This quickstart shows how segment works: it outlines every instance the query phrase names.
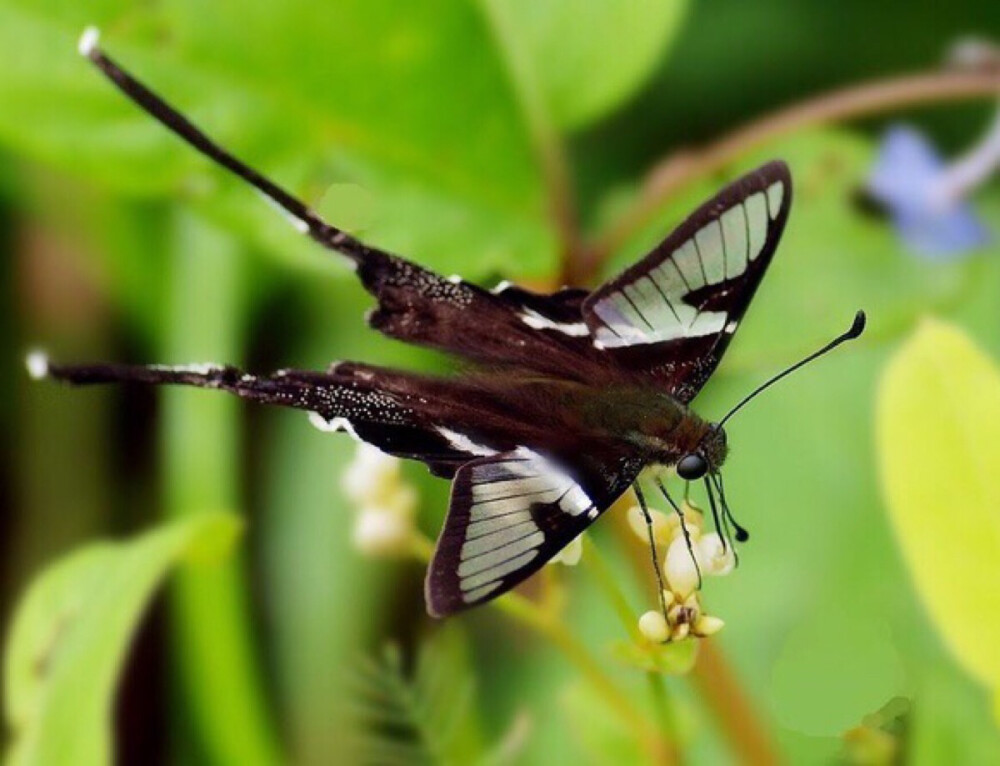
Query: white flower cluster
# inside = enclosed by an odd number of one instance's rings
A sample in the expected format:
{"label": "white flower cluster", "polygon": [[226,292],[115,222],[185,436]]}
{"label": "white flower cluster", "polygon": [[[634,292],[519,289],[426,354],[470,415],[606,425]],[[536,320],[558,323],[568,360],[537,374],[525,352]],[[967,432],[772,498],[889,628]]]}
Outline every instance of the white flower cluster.
{"label": "white flower cluster", "polygon": [[417,495],[413,487],[403,481],[400,470],[401,460],[365,443],[359,443],[354,459],[346,468],[341,478],[341,485],[345,494],[357,507],[352,539],[354,546],[362,553],[375,556],[389,556],[404,555],[410,552],[413,540]]}
{"label": "white flower cluster", "polygon": [[[725,544],[717,532],[704,532],[702,512],[686,500],[682,505],[685,524],[690,541],[690,548],[677,514],[650,509],[657,549],[667,548],[662,564],[665,588],[663,594],[667,610],[666,618],[659,609],[648,611],[639,618],[639,629],[643,636],[652,642],[679,641],[691,635],[701,637],[711,635],[721,630],[724,624],[722,620],[704,613],[699,593],[699,570],[702,577],[727,575],[735,567],[735,557],[731,546]],[[631,528],[644,541],[648,541],[648,532],[641,509],[636,506],[629,510],[628,518]]]}

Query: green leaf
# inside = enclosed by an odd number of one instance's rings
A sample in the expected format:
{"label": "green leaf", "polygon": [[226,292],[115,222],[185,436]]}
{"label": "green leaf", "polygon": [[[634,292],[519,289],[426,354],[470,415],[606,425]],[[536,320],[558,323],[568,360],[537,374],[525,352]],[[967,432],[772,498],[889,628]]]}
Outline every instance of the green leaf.
{"label": "green leaf", "polygon": [[498,269],[539,271],[555,259],[555,245],[548,225],[541,178],[524,119],[483,14],[471,4],[446,0],[409,4],[361,0],[317,4],[304,0],[271,3],[217,2],[209,9],[195,0],[138,6],[121,0],[106,0],[91,9],[58,0],[13,0],[0,8],[0,140],[22,153],[128,193],[161,196],[184,194],[205,213],[240,229],[274,250],[316,256],[317,252],[243,187],[171,136],[117,93],[76,51],[76,40],[86,22],[102,25],[106,50],[183,110],[217,140],[311,202],[320,202],[330,185],[347,183],[365,186],[371,202],[366,239],[442,269],[482,275]]}
{"label": "green leaf", "polygon": [[921,599],[944,640],[963,668],[996,693],[1000,688],[1000,582],[1000,486],[995,478],[1000,459],[1000,370],[959,328],[928,318],[894,356],[884,371],[879,388],[877,417],[879,458],[884,492],[895,533]]}
{"label": "green leaf", "polygon": [[111,711],[116,679],[132,636],[152,596],[171,566],[185,560],[203,564],[216,560],[230,548],[241,528],[236,516],[212,512],[149,532],[125,542],[92,544],[53,564],[32,583],[14,616],[5,657],[5,699],[7,720],[15,733],[10,759],[11,764],[112,763]]}
{"label": "green leaf", "polygon": [[530,0],[497,0],[513,23],[518,45],[523,45],[531,62],[531,71],[553,123],[563,128],[580,128],[612,111],[643,85],[677,33],[688,6],[687,0],[635,0],[625,3],[610,0],[537,2]]}

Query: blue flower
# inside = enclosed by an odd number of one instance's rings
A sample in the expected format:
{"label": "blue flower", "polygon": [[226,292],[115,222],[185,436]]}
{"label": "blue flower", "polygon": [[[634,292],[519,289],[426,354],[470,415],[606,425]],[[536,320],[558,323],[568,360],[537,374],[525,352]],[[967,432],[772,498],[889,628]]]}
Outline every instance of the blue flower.
{"label": "blue flower", "polygon": [[945,163],[927,139],[914,128],[896,125],[887,132],[866,186],[867,193],[886,209],[904,242],[916,252],[930,257],[943,258],[957,256],[990,242],[990,234],[966,200],[969,193],[992,173],[1000,162],[1000,119],[988,137],[966,157],[950,165]]}

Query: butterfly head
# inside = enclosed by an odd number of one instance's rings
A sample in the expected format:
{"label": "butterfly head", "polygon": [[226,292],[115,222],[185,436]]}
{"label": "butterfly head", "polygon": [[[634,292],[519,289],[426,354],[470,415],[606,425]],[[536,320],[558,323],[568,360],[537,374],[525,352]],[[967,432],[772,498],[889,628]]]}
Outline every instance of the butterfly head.
{"label": "butterfly head", "polygon": [[728,448],[725,430],[718,424],[712,423],[706,430],[698,443],[696,448],[681,457],[676,464],[677,474],[686,481],[692,481],[700,479],[710,472],[714,473],[720,468],[728,452]]}

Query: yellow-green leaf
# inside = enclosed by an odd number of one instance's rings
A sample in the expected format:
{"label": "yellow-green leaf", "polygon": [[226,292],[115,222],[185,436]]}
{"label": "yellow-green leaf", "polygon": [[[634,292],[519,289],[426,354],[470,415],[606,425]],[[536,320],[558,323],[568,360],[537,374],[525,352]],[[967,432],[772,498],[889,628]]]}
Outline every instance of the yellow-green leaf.
{"label": "yellow-green leaf", "polygon": [[8,764],[103,764],[112,762],[111,715],[115,683],[130,640],[153,593],[171,566],[184,559],[202,566],[229,550],[241,526],[236,516],[222,513],[205,513],[144,534],[125,542],[92,544],[54,563],[31,584],[15,613],[4,656],[5,716],[14,736]]}
{"label": "yellow-green leaf", "polygon": [[539,2],[532,0],[504,0],[493,4],[491,14],[502,13],[512,26],[511,35],[501,35],[497,42],[504,47],[516,45],[522,48],[529,69],[526,73],[554,124],[563,129],[579,129],[607,114],[626,100],[645,83],[671,44],[685,17],[689,0],[634,0],[624,3],[613,0],[589,0],[585,3],[566,0]]}
{"label": "yellow-green leaf", "polygon": [[996,691],[1000,686],[1000,483],[996,478],[1000,462],[1000,370],[960,329],[937,321],[926,320],[890,362],[883,376],[878,395],[878,444],[884,490],[896,535],[921,599],[947,645],[968,672]]}

